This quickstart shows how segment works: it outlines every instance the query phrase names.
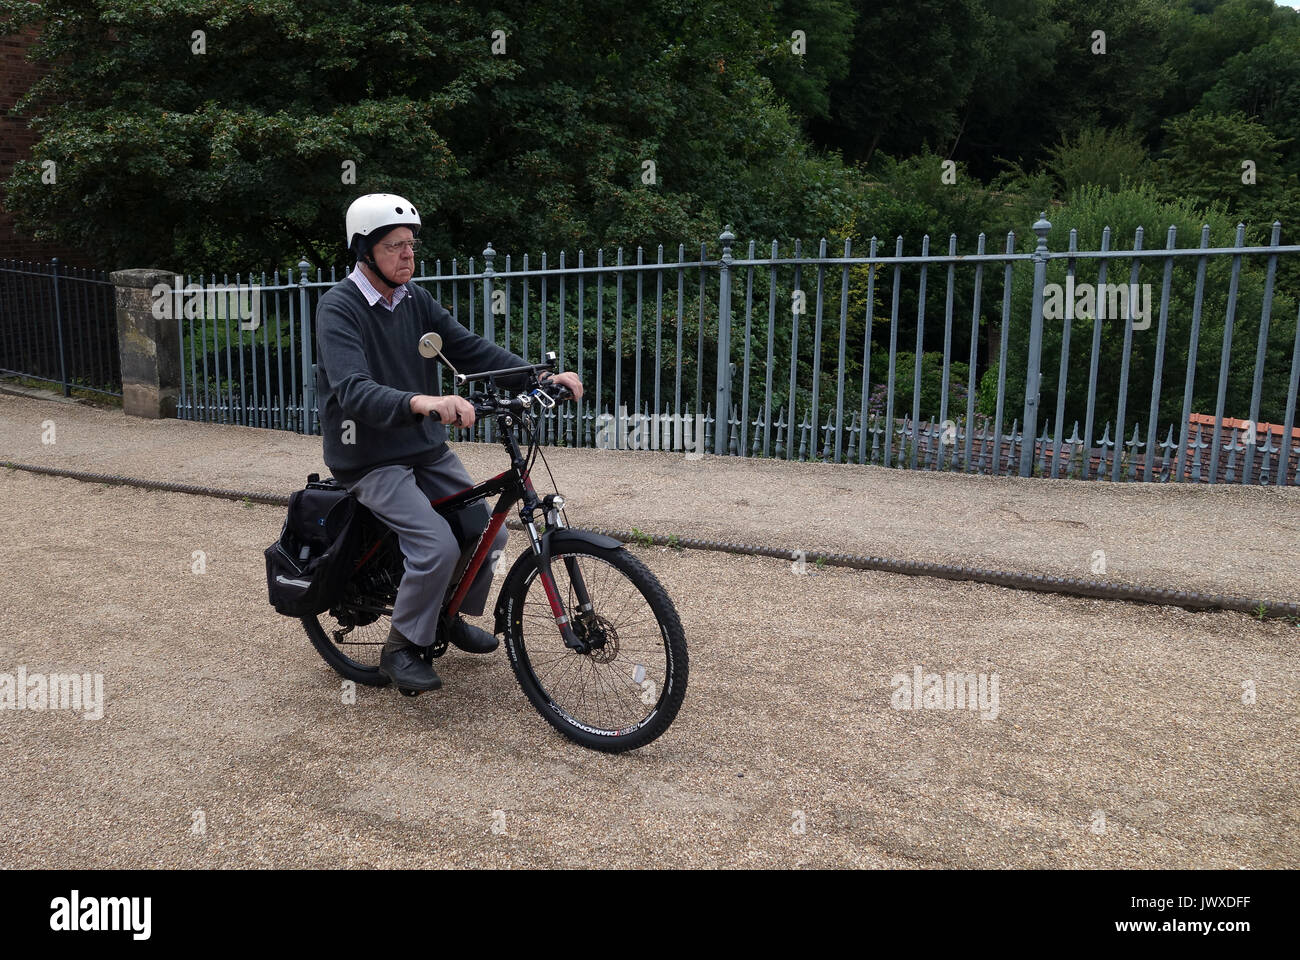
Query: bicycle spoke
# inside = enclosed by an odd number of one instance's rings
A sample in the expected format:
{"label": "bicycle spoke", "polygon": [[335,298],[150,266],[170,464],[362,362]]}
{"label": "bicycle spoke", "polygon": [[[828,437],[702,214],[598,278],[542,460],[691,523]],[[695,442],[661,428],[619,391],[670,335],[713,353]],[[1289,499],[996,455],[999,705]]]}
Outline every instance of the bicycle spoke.
{"label": "bicycle spoke", "polygon": [[[580,639],[593,629],[592,637],[604,640],[584,654],[565,647],[538,574],[531,579],[519,619],[525,629],[524,645],[533,674],[546,696],[566,714],[584,724],[601,729],[616,730],[636,725],[654,710],[661,696],[668,667],[667,655],[657,617],[637,585],[621,569],[602,558],[586,554],[558,554],[552,557],[552,571],[560,598]],[[593,611],[581,613],[575,584],[565,557],[572,558],[576,574],[582,578]],[[651,703],[641,702],[646,679],[654,684],[655,695]]]}

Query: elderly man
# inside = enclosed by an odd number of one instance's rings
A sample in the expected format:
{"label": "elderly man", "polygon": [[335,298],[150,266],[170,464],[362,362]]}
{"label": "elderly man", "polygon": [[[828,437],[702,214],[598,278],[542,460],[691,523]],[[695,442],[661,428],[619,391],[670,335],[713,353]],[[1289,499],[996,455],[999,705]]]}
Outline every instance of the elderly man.
{"label": "elderly man", "polygon": [[[413,275],[420,218],[411,202],[394,194],[370,194],[353,201],[346,214],[347,244],[357,263],[351,274],[322,295],[315,315],[318,352],[317,385],[325,462],[335,477],[397,534],[406,565],[394,606],[389,636],[382,650],[379,671],[402,688],[433,690],[442,685],[435,671],[418,656],[419,647],[433,644],[440,628],[448,630],[447,641],[468,653],[489,653],[497,647],[497,637],[458,618],[440,627],[439,615],[461,549],[449,525],[429,504],[474,484],[461,462],[446,444],[446,425],[472,427],[475,417],[471,402],[455,394],[436,396],[434,365],[419,355],[416,343],[426,331],[441,334],[444,354],[459,371],[471,372],[525,365],[525,360],[467,331],[422,287],[407,284]],[[491,583],[491,564],[483,564],[464,600],[463,609],[473,615],[482,615]],[[577,373],[565,372],[553,377],[581,397],[583,388]],[[508,534],[502,527],[492,548],[502,550]]]}

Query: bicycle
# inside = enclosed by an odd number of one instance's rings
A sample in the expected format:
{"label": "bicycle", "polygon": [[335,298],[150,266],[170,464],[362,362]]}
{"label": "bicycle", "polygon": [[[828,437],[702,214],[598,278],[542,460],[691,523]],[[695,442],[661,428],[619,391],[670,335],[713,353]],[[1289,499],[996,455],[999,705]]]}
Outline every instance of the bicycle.
{"label": "bicycle", "polygon": [[[452,621],[511,509],[522,500],[519,515],[530,544],[510,568],[493,609],[495,635],[503,636],[511,667],[528,700],[562,735],[588,748],[614,753],[638,748],[658,738],[674,720],[682,704],[687,685],[688,657],[683,630],[673,603],[653,573],[615,538],[568,526],[564,498],[557,493],[538,498],[529,475],[540,450],[533,414],[573,395],[565,386],[542,382],[541,374],[555,372],[555,353],[547,353],[544,363],[455,377],[458,385],[487,381],[492,392],[471,393],[476,416],[494,417],[511,469],[431,504],[457,531],[460,511],[499,493],[486,530],[465,540],[440,613],[440,626]],[[378,671],[379,651],[387,636],[404,561],[395,532],[358,503],[360,532],[356,563],[339,596],[325,614],[301,618],[308,637],[325,661],[343,677],[364,685],[382,687],[391,682]],[[420,338],[421,355],[441,358],[441,338],[435,333]],[[446,629],[439,629],[436,642],[421,652],[427,663],[447,651]],[[494,382],[514,378],[525,382],[523,392],[511,396]],[[527,432],[528,448],[522,453],[514,431]]]}

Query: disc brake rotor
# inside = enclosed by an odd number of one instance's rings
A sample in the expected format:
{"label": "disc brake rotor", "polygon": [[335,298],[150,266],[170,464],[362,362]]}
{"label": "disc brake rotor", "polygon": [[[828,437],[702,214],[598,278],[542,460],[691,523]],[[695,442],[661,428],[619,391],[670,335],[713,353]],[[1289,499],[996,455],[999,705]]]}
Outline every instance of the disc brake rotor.
{"label": "disc brake rotor", "polygon": [[[585,639],[591,646],[588,652],[588,656],[597,663],[610,663],[618,657],[619,647],[619,641],[616,629],[607,619],[597,613],[590,621],[585,623]],[[597,645],[592,640],[598,640],[603,633],[604,642]]]}

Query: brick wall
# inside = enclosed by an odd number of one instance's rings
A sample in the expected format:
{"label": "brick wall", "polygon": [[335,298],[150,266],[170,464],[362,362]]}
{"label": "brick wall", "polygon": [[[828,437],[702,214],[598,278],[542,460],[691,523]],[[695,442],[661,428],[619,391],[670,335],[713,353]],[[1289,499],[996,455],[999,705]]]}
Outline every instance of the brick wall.
{"label": "brick wall", "polygon": [[[25,34],[0,37],[0,182],[7,180],[16,162],[28,159],[36,136],[27,127],[27,117],[14,118],[8,115],[9,111],[26,92],[42,73],[42,65],[26,59],[27,48],[37,30],[33,28]],[[96,267],[102,265],[94,263],[81,252],[39,243],[17,231],[10,214],[3,206],[3,191],[0,191],[0,257],[27,260],[47,260],[57,255],[62,262],[71,265]]]}

